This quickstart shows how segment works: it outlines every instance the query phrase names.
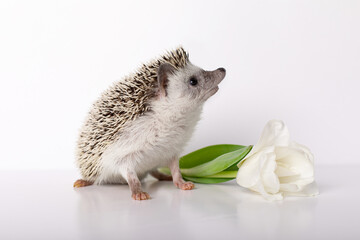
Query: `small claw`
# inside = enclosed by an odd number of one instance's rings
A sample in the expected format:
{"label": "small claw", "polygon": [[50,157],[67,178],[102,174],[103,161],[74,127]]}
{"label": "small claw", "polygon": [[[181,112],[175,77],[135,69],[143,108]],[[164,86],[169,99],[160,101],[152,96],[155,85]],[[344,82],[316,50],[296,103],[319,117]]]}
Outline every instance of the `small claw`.
{"label": "small claw", "polygon": [[179,188],[183,190],[191,190],[196,186],[191,182],[179,182],[174,184]]}
{"label": "small claw", "polygon": [[196,186],[191,182],[186,182],[182,184],[181,189],[184,190],[191,190]]}
{"label": "small claw", "polygon": [[150,199],[150,195],[148,193],[144,192],[137,192],[139,193],[134,193],[132,194],[132,198],[135,200],[146,200]]}

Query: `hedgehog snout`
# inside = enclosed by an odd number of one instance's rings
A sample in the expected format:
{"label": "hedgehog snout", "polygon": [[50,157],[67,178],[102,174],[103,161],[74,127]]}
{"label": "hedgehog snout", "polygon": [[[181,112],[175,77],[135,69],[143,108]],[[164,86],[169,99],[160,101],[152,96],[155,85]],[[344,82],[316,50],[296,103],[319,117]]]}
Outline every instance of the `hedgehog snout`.
{"label": "hedgehog snout", "polygon": [[219,83],[224,79],[226,75],[226,71],[225,68],[221,68],[223,67],[219,68],[215,71],[218,71],[220,73],[218,74],[220,79]]}
{"label": "hedgehog snout", "polygon": [[215,87],[224,79],[226,74],[226,70],[225,69],[221,67],[222,68],[219,68],[211,72],[213,83]]}
{"label": "hedgehog snout", "polygon": [[226,73],[226,72],[225,68],[221,67],[217,69],[218,71]]}

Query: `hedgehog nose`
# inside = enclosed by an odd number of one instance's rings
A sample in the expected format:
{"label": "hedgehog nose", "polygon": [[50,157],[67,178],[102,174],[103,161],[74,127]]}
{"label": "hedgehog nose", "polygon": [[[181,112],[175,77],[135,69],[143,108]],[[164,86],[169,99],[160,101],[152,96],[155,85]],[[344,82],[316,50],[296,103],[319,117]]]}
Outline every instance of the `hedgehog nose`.
{"label": "hedgehog nose", "polygon": [[225,69],[221,67],[221,68],[216,69],[220,71],[224,73],[227,71]]}

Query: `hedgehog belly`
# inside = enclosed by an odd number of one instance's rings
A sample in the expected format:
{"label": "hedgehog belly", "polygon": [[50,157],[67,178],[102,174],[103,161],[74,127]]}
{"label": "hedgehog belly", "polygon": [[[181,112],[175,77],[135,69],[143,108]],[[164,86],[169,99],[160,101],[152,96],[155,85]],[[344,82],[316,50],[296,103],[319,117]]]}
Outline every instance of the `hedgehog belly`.
{"label": "hedgehog belly", "polygon": [[167,166],[174,158],[178,159],[186,143],[189,139],[193,131],[198,118],[195,118],[193,122],[185,119],[176,123],[163,121],[161,126],[155,116],[149,114],[141,116],[132,122],[121,134],[104,152],[99,162],[100,162],[102,171],[99,177],[96,181],[98,183],[126,183],[125,179],[128,170],[134,171],[140,179],[144,178],[148,172],[159,167]]}

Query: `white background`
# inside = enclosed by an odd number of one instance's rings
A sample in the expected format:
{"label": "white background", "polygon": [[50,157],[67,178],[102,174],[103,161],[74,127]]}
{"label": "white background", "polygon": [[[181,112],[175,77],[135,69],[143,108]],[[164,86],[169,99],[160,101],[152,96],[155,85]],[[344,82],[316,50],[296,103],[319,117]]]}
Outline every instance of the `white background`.
{"label": "white background", "polygon": [[309,147],[315,155],[316,164],[359,164],[359,146],[360,120],[359,106],[360,100],[360,1],[312,1],[22,1],[0,1],[0,146],[1,150],[0,169],[74,169],[74,152],[78,131],[91,105],[110,84],[133,71],[141,64],[181,44],[190,54],[190,60],[204,69],[226,68],[227,76],[220,86],[220,90],[205,106],[203,118],[186,150],[188,152],[204,146],[221,143],[230,143],[247,145],[256,143],[262,129],[268,120],[275,118],[284,120],[291,132],[293,139]]}

